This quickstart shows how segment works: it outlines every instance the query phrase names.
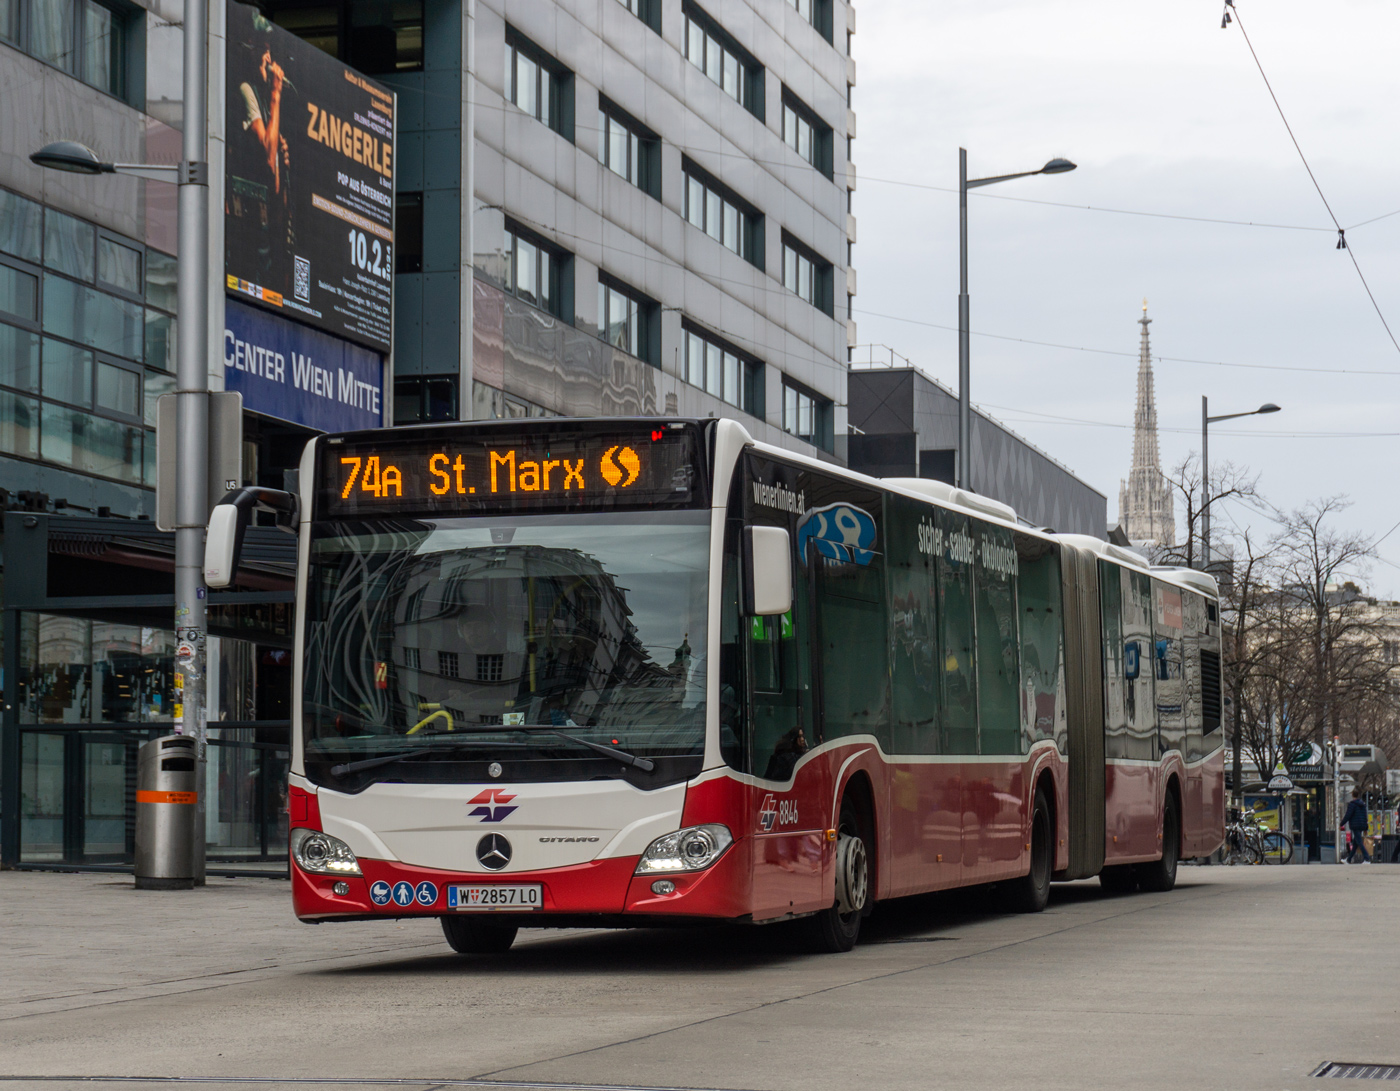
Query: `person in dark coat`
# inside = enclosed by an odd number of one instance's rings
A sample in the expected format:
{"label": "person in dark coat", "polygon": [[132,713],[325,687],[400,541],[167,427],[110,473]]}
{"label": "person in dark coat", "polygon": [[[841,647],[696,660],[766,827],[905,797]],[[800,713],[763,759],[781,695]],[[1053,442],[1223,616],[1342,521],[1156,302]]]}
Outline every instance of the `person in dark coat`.
{"label": "person in dark coat", "polygon": [[[1371,863],[1370,853],[1366,849],[1365,840],[1368,824],[1367,808],[1361,797],[1360,788],[1354,788],[1342,821],[1344,827],[1350,829],[1352,837],[1352,847],[1346,858],[1348,863]],[[1358,851],[1363,858],[1359,862],[1356,858]]]}

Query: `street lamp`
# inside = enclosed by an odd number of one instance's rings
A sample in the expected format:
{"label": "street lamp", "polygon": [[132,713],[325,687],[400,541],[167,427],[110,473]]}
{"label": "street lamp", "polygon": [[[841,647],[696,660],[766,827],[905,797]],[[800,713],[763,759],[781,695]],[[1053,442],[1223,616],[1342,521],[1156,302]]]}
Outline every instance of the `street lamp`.
{"label": "street lamp", "polygon": [[1210,424],[1248,416],[1275,413],[1280,411],[1280,407],[1272,403],[1266,403],[1254,410],[1245,412],[1212,416],[1208,415],[1208,398],[1202,395],[1202,500],[1201,515],[1202,519],[1201,570],[1207,571],[1210,561],[1210,513],[1211,499],[1209,489],[1208,448],[1208,428]]}
{"label": "street lamp", "polygon": [[[1210,519],[1210,503],[1208,460],[1208,428],[1210,424],[1231,419],[1278,412],[1280,407],[1272,403],[1265,403],[1255,410],[1239,413],[1210,416],[1208,412],[1208,398],[1202,395],[1202,544],[1201,569],[1204,573],[1209,567]],[[1232,747],[1232,775],[1233,793],[1238,801],[1242,796],[1242,758],[1240,732],[1236,723]]]}
{"label": "street lamp", "polygon": [[1052,158],[1041,169],[971,180],[967,179],[967,149],[959,148],[960,206],[959,377],[959,398],[957,480],[958,487],[971,490],[970,453],[970,336],[968,282],[967,190],[1008,180],[1040,174],[1056,174],[1076,170],[1076,164],[1064,158]]}
{"label": "street lamp", "polygon": [[29,157],[37,166],[87,175],[122,174],[178,185],[177,369],[175,611],[178,669],[183,678],[183,693],[177,697],[179,730],[195,738],[198,773],[191,872],[194,883],[202,884],[205,876],[205,824],[207,728],[205,718],[205,687],[207,612],[203,575],[204,531],[208,516],[208,335],[209,199],[207,154],[208,0],[183,0],[183,112],[181,161],[178,166],[105,163],[89,148],[72,140],[50,143]]}

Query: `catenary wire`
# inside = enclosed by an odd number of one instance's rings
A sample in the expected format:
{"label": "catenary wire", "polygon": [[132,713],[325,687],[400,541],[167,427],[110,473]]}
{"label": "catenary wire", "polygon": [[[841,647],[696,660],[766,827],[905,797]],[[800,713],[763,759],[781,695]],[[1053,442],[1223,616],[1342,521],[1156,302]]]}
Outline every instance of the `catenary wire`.
{"label": "catenary wire", "polygon": [[1369,298],[1387,334],[1396,349],[1400,353],[1400,343],[1391,329],[1361,269],[1352,248],[1345,239],[1345,231],[1332,209],[1291,127],[1251,41],[1233,0],[1226,0],[1227,7],[1234,12],[1234,20],[1238,26],[1278,113],[1307,173],[1338,232],[1338,246],[1346,251]]}

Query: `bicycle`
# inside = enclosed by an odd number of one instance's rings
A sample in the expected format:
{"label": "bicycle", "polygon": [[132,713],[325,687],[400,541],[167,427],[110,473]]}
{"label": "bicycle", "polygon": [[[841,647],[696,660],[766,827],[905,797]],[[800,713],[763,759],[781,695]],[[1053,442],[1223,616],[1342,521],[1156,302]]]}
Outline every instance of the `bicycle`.
{"label": "bicycle", "polygon": [[1264,854],[1260,828],[1257,823],[1237,818],[1226,826],[1223,862],[1230,865],[1243,864],[1257,864],[1262,862]]}
{"label": "bicycle", "polygon": [[1293,857],[1295,846],[1291,837],[1281,831],[1273,830],[1264,830],[1261,835],[1261,850],[1262,862],[1268,864],[1289,864]]}

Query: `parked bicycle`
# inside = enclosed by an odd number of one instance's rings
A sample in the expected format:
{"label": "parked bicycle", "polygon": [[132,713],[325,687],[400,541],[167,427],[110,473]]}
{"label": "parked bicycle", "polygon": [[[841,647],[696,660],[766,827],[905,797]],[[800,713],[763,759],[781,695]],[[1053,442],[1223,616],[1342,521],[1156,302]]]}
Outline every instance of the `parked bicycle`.
{"label": "parked bicycle", "polygon": [[1234,818],[1227,826],[1224,846],[1223,861],[1228,864],[1287,864],[1291,862],[1295,848],[1293,840],[1286,833],[1261,826],[1253,815],[1245,814]]}

